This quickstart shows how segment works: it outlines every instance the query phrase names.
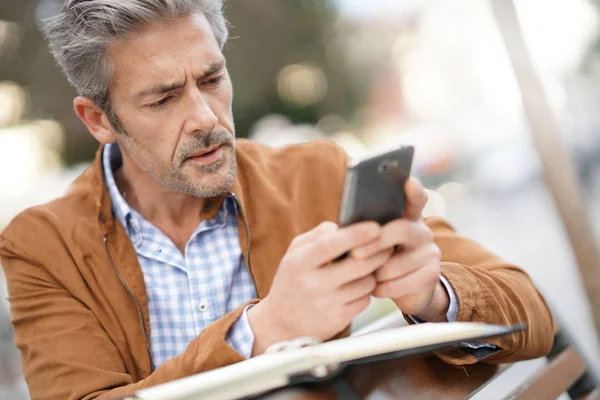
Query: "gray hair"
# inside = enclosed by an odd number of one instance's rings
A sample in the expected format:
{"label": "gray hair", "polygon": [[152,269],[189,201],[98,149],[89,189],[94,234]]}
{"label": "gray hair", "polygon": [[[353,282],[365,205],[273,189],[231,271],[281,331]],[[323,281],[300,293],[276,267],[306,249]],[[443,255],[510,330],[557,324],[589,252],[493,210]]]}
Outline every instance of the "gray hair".
{"label": "gray hair", "polygon": [[107,115],[114,128],[124,133],[109,99],[109,92],[113,71],[107,52],[108,47],[113,41],[121,39],[138,30],[145,24],[155,21],[168,20],[196,13],[202,13],[211,25],[219,45],[222,49],[228,38],[228,27],[223,12],[223,0],[65,0],[61,10],[57,15],[46,20],[43,30],[48,40],[51,53],[71,84],[75,87],[79,95],[92,99]]}

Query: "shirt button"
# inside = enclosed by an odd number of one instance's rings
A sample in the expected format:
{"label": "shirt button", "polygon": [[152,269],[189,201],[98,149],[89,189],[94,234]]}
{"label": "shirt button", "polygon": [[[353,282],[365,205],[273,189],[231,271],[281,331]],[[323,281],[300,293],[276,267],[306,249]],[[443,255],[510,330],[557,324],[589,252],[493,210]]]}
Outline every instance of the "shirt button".
{"label": "shirt button", "polygon": [[198,310],[201,312],[206,312],[208,309],[208,307],[206,303],[202,302],[201,301],[198,305]]}

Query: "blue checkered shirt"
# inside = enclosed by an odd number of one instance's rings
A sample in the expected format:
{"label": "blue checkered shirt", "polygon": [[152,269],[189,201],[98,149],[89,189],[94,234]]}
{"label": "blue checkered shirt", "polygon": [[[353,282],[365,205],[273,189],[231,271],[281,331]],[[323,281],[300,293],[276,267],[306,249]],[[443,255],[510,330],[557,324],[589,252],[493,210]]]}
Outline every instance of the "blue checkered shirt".
{"label": "blue checkered shirt", "polygon": [[[103,157],[105,179],[112,203],[113,212],[124,227],[135,249],[143,273],[148,299],[149,318],[151,330],[151,351],[155,368],[184,351],[190,342],[200,334],[208,325],[257,296],[250,274],[244,262],[239,243],[237,217],[237,202],[230,196],[226,197],[214,219],[201,221],[186,244],[184,256],[166,235],[146,220],[126,203],[119,191],[114,179],[111,158],[118,156],[119,149],[117,145],[107,145],[104,150]],[[249,359],[254,342],[254,336],[244,312],[228,333],[226,341],[243,356]]]}

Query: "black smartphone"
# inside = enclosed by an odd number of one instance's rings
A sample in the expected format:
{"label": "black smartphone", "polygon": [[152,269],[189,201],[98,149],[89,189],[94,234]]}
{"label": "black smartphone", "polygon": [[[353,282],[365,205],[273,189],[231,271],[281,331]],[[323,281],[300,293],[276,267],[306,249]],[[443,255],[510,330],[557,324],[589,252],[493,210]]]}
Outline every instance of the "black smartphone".
{"label": "black smartphone", "polygon": [[338,225],[344,226],[363,221],[375,221],[381,224],[385,224],[395,219],[403,217],[405,206],[405,199],[404,186],[406,181],[410,176],[415,148],[411,146],[403,146],[395,149],[389,149],[360,158],[351,160],[347,169],[342,197]]}

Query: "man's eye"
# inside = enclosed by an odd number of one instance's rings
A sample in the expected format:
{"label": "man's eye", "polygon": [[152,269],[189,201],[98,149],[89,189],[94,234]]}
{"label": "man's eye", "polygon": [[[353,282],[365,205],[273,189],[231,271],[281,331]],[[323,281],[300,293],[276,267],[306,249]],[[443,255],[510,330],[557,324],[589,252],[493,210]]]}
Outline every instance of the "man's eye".
{"label": "man's eye", "polygon": [[211,85],[215,85],[221,82],[224,78],[224,76],[222,75],[215,77],[209,80],[205,81],[205,84]]}
{"label": "man's eye", "polygon": [[151,107],[156,108],[166,104],[172,97],[173,96],[167,96],[155,102],[150,104]]}

